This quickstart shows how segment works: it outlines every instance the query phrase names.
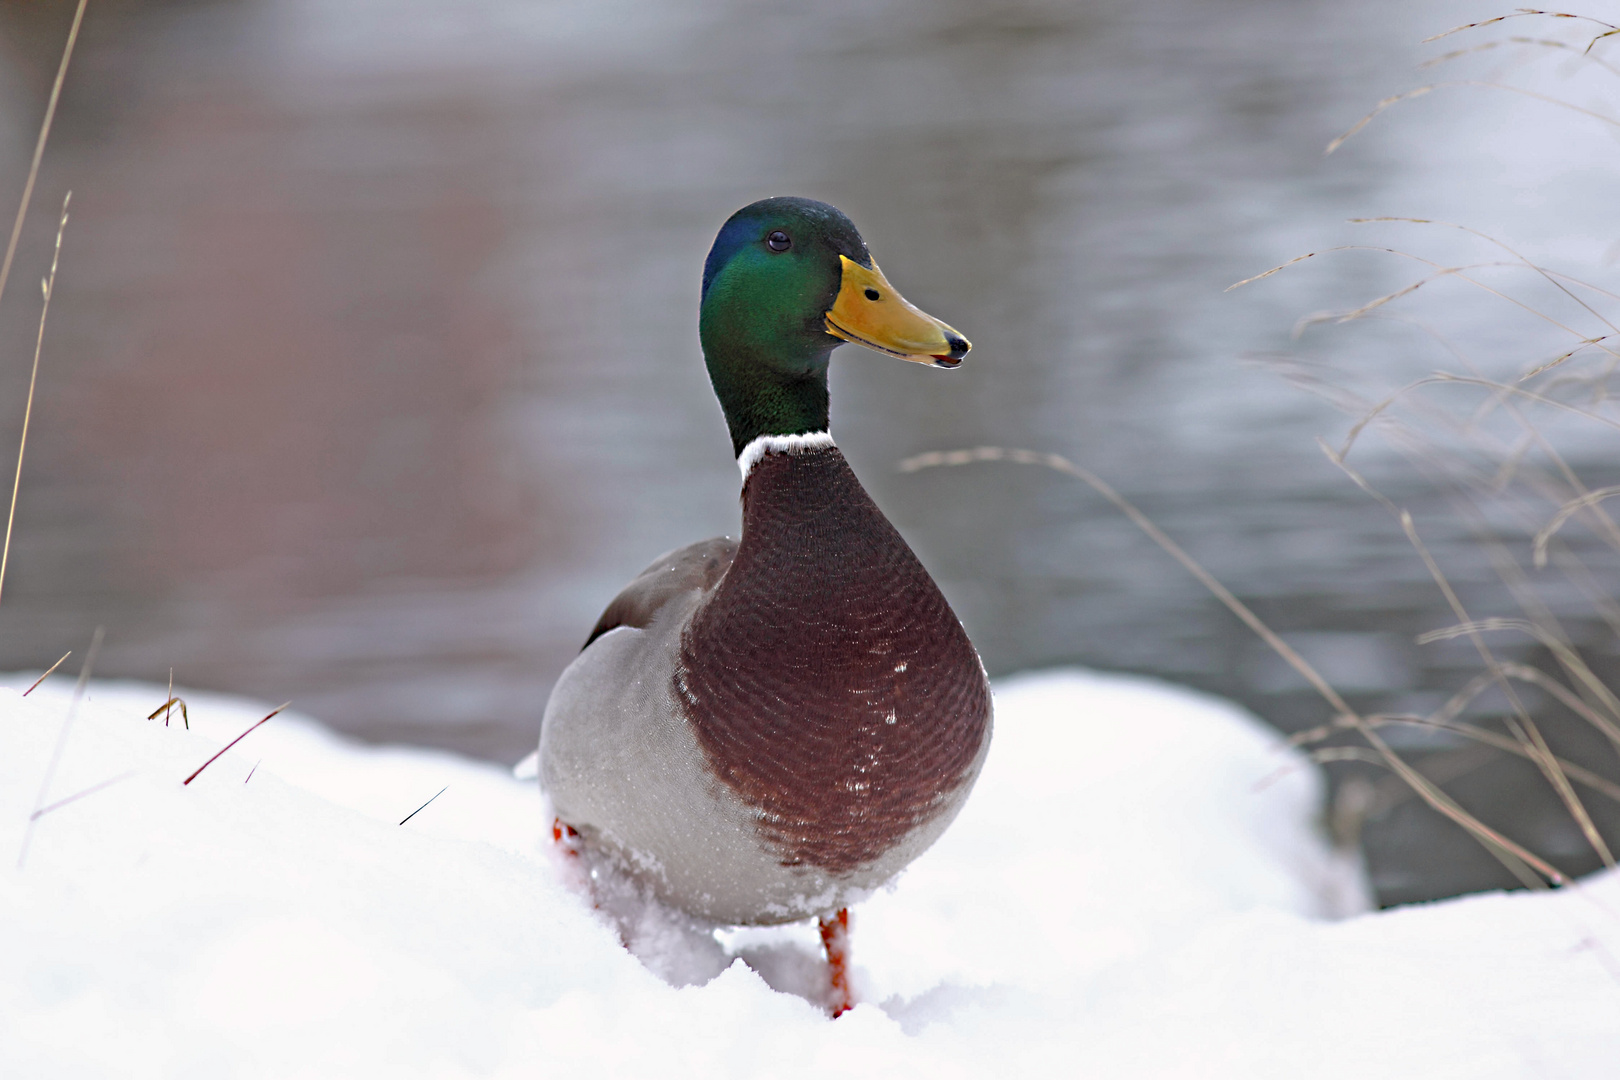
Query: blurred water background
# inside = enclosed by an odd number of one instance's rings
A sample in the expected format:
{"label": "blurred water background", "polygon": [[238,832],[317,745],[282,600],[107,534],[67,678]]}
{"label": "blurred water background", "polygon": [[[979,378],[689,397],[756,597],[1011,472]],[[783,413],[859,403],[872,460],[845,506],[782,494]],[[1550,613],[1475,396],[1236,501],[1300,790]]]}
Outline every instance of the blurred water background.
{"label": "blurred water background", "polygon": [[[1355,215],[1404,214],[1468,221],[1539,257],[1603,269],[1620,234],[1612,138],[1536,102],[1484,89],[1440,91],[1391,111],[1328,158],[1322,148],[1385,95],[1422,83],[1423,36],[1500,10],[1480,3],[1300,0],[865,0],[829,3],[613,0],[177,0],[92,3],[0,324],[0,421],[17,430],[59,200],[74,191],[0,622],[0,664],[41,668],[107,626],[100,672],[289,699],[344,731],[515,761],[532,747],[548,688],[616,589],[661,550],[737,528],[737,476],[696,344],[696,284],[712,233],[734,208],[767,194],[809,194],[847,210],[898,287],[974,339],[970,363],[947,375],[844,348],[833,365],[834,433],[865,483],[940,580],[994,674],[1069,662],[1158,675],[1233,696],[1287,731],[1322,723],[1329,710],[1194,581],[1092,492],[1050,471],[997,464],[903,474],[896,463],[917,452],[989,443],[1057,451],[1105,476],[1287,636],[1360,708],[1428,712],[1479,669],[1467,643],[1418,647],[1414,635],[1456,620],[1396,521],[1325,459],[1314,440],[1342,441],[1357,407],[1478,347],[1468,361],[1501,376],[1566,346],[1512,305],[1440,281],[1423,329],[1388,321],[1290,336],[1301,315],[1352,306],[1407,283],[1421,267],[1370,252],[1326,258],[1228,294],[1230,283],[1307,251],[1361,241],[1462,252],[1472,238],[1346,224]],[[1409,443],[1367,435],[1352,462],[1405,507],[1475,615],[1517,611],[1470,522]],[[1392,902],[1512,881],[1458,829],[1387,789],[1363,833],[1380,897]],[[1420,732],[1399,745],[1452,778],[1460,798],[1563,866],[1596,865],[1573,825],[1528,766]],[[0,193],[18,193],[73,5],[40,0],[0,5]],[[1614,663],[1613,632],[1575,589],[1561,611],[1596,666]],[[1617,480],[1612,439],[1553,430],[1591,487]],[[1615,570],[1612,553],[1574,526],[1565,538],[1604,577]],[[1537,77],[1582,79],[1574,61]]]}

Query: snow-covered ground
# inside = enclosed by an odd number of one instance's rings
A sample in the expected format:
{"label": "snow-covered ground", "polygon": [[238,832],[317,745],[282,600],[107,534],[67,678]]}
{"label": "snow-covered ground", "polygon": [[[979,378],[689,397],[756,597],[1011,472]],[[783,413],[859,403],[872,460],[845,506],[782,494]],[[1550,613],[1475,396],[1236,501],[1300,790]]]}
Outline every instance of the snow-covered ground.
{"label": "snow-covered ground", "polygon": [[[813,969],[815,934],[809,926],[732,932],[648,954],[678,988],[629,954],[574,887],[550,846],[537,791],[499,768],[424,750],[351,746],[292,713],[276,716],[183,786],[184,777],[269,709],[253,702],[187,692],[192,730],[144,717],[165,698],[163,687],[96,682],[61,742],[72,679],[58,674],[24,700],[20,675],[0,691],[0,1071],[6,1077],[963,1077],[976,1076],[1332,1078],[1613,1077],[1620,1045],[1620,877],[1609,875],[1557,893],[1492,895],[1369,915],[1356,865],[1329,850],[1314,829],[1320,781],[1257,722],[1229,704],[1140,680],[1064,671],[998,683],[996,742],[976,794],[944,840],[899,880],[853,913],[858,1008],[837,1021],[787,991]],[[19,866],[31,812],[120,777],[37,818]],[[59,744],[62,756],[42,799],[39,789]]]}

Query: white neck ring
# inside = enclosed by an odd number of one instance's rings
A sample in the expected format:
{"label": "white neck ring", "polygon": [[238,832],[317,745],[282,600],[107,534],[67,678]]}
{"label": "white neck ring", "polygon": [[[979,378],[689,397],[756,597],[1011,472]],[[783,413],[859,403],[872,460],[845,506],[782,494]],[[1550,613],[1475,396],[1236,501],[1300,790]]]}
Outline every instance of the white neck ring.
{"label": "white neck ring", "polygon": [[798,454],[833,447],[835,443],[828,431],[786,435],[763,435],[755,438],[745,446],[737,458],[737,463],[745,482],[756,464],[768,453]]}

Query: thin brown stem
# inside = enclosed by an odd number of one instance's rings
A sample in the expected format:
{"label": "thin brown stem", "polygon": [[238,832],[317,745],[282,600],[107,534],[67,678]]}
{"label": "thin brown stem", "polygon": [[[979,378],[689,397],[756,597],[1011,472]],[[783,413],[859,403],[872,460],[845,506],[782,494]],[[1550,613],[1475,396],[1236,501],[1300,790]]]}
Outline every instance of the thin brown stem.
{"label": "thin brown stem", "polygon": [[87,4],[87,0],[79,0],[53,85],[18,209],[4,257],[0,264],[0,297],[3,297],[5,286],[8,280],[22,228],[32,196],[44,150],[48,140],[63,85]]}
{"label": "thin brown stem", "polygon": [[30,821],[36,820],[62,807],[112,786],[135,775],[135,771],[131,770],[110,778],[36,810],[30,816]]}
{"label": "thin brown stem", "polygon": [[26,697],[60,667],[63,662],[70,656],[72,651],[69,650],[37,679],[25,690],[21,696]]}
{"label": "thin brown stem", "polygon": [[68,737],[97,658],[104,634],[104,627],[98,626],[95,631],[77,682],[73,695],[35,801],[35,808],[26,825],[17,865],[20,871],[25,864],[33,829],[39,813],[44,806],[51,782],[64,752]]}
{"label": "thin brown stem", "polygon": [[276,708],[248,728],[214,754],[183,781],[183,786],[189,785],[200,773],[254,730],[268,721],[288,707],[292,702],[286,702]]}
{"label": "thin brown stem", "polygon": [[68,207],[72,194],[70,190],[64,199],[49,275],[42,283],[43,301],[36,342],[15,469],[14,482],[3,546],[0,550],[0,590],[2,592],[8,563],[24,457],[31,419],[46,323],[58,267],[64,231],[68,220]]}

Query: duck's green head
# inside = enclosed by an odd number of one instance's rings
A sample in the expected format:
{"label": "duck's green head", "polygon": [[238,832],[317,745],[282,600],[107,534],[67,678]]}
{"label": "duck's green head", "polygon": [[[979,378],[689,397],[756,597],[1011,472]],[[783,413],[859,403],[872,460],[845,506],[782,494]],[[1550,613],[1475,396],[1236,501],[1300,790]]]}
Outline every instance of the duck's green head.
{"label": "duck's green head", "polygon": [[852,222],[833,206],[803,198],[779,197],[758,201],[736,212],[720,230],[704,266],[699,331],[711,380],[725,414],[736,453],[760,435],[785,435],[824,431],[828,428],[827,368],[832,349],[847,341],[904,359],[950,368],[958,366],[971,346],[955,329],[913,307],[885,280]]}

